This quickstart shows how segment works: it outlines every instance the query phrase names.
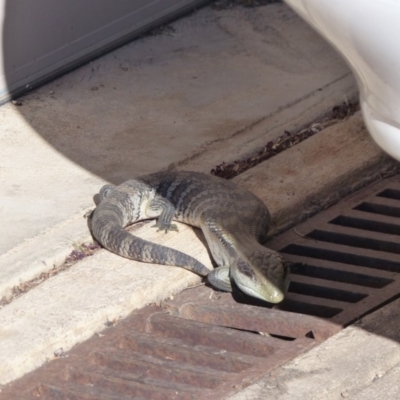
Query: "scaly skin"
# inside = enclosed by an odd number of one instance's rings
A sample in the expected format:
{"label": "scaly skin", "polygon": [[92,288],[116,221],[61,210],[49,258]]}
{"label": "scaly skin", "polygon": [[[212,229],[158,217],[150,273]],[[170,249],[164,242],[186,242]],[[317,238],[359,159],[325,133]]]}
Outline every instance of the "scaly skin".
{"label": "scaly skin", "polygon": [[[250,192],[240,188],[231,182],[209,175],[186,171],[167,171],[135,178],[115,187],[108,185],[100,190],[100,202],[91,217],[91,227],[93,236],[107,249],[119,255],[135,260],[182,267],[206,277],[212,286],[225,291],[232,291],[231,280],[245,293],[272,303],[278,303],[283,300],[289,284],[289,270],[278,253],[261,245],[265,240],[270,223],[270,214],[263,202]],[[202,264],[193,258],[181,252],[138,238],[125,231],[124,227],[138,221],[156,217],[159,230],[176,230],[173,219],[202,229],[213,257],[218,267],[211,272]]]}

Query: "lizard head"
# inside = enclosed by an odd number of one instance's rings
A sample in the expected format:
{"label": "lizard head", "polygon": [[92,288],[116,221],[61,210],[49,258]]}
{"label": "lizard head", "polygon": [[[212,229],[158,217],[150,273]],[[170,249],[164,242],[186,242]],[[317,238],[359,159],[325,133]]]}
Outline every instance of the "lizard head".
{"label": "lizard head", "polygon": [[235,267],[231,269],[231,277],[242,291],[250,296],[275,304],[281,302],[286,294],[290,282],[289,277],[290,270],[289,265],[285,263],[282,257],[277,253],[271,252],[256,262],[250,264],[246,259],[238,258]]}

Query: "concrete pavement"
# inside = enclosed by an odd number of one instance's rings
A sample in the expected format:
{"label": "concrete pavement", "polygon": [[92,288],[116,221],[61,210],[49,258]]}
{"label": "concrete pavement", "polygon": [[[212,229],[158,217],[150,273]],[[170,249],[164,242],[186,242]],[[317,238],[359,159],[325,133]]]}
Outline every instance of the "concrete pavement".
{"label": "concrete pavement", "polygon": [[175,22],[162,34],[137,40],[21,98],[22,107],[10,103],[0,108],[1,134],[0,181],[3,188],[0,215],[8,231],[0,240],[0,253],[5,253],[92,205],[91,198],[104,181],[121,182],[133,176],[151,172],[190,160],[201,159],[198,168],[206,171],[223,161],[230,161],[265,144],[288,128],[292,129],[308,122],[356,93],[353,77],[348,69],[332,49],[283,4],[254,8],[235,7],[219,11],[208,7]]}

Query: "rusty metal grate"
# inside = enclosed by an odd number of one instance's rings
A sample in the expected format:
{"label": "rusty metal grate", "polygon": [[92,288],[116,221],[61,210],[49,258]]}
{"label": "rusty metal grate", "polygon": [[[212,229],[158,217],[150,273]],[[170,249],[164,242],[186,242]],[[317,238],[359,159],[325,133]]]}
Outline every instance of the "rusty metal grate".
{"label": "rusty metal grate", "polygon": [[20,398],[55,399],[219,399],[239,390],[261,376],[321,342],[349,324],[400,295],[400,177],[396,176],[362,191],[271,241],[268,245],[284,254],[287,259],[295,263],[291,277],[292,281],[287,299],[278,306],[271,308],[245,296],[213,292],[210,288],[202,287],[185,290],[174,299],[159,306],[150,306],[135,312],[116,326],[108,329],[103,334],[73,348],[68,354],[68,358],[54,360],[5,388],[0,394],[0,399]]}

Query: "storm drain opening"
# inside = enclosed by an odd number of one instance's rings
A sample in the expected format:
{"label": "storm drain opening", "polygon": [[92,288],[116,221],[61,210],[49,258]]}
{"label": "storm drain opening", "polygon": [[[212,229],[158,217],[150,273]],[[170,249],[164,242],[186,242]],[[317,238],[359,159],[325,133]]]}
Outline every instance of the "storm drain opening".
{"label": "storm drain opening", "polygon": [[13,398],[60,399],[221,399],[243,388],[262,376],[320,343],[365,315],[400,296],[400,177],[396,176],[365,189],[270,241],[267,246],[281,252],[286,259],[293,263],[290,288],[286,298],[281,304],[273,306],[239,294],[218,293],[205,286],[188,289],[159,306],[149,306],[134,312],[126,319],[68,352],[68,357],[54,360],[6,387],[0,393],[0,400]]}

